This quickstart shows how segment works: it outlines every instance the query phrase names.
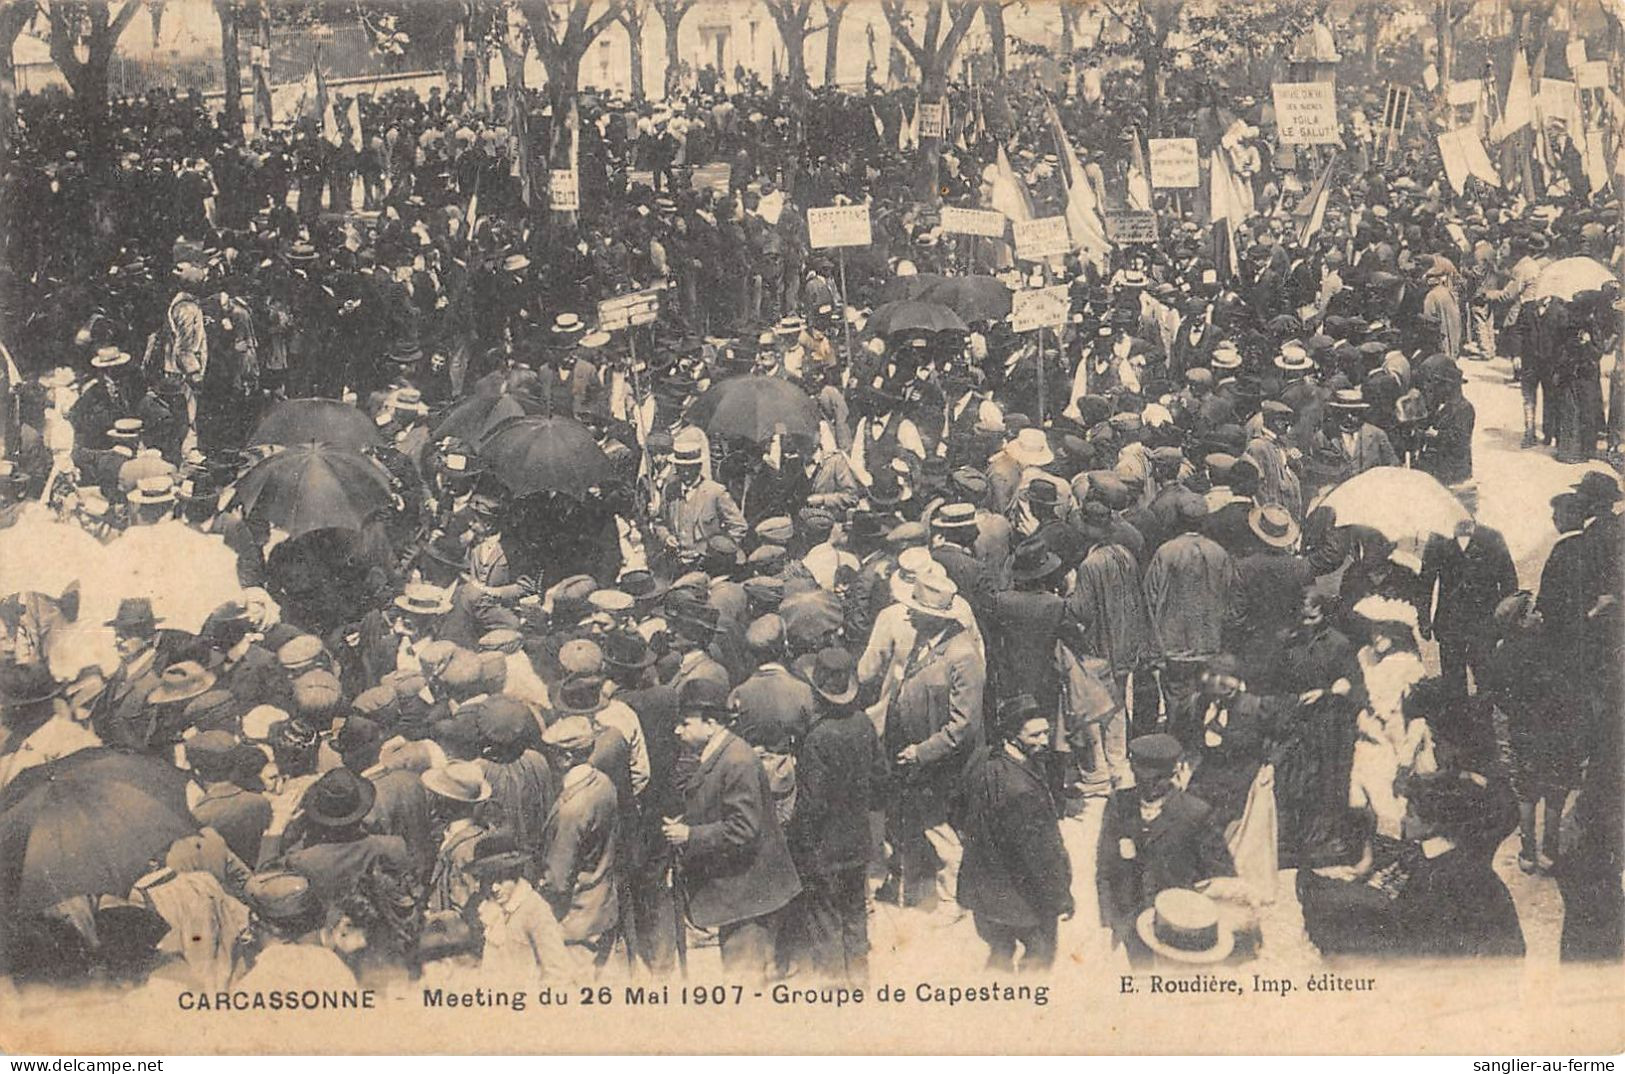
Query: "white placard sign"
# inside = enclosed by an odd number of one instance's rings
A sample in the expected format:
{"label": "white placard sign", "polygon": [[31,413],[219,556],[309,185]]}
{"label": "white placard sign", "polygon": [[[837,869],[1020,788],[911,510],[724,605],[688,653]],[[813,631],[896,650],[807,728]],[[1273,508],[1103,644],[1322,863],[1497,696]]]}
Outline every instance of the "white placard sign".
{"label": "white placard sign", "polygon": [[1158,188],[1195,188],[1200,187],[1199,152],[1196,138],[1151,138],[1148,144],[1152,187]]}
{"label": "white placard sign", "polygon": [[1065,216],[1052,216],[1026,221],[1012,222],[1017,256],[1023,260],[1036,261],[1064,255],[1072,248]]}
{"label": "white placard sign", "polygon": [[1596,89],[1605,88],[1608,84],[1608,63],[1604,60],[1594,60],[1580,64],[1575,70],[1575,81],[1578,88],[1583,89]]}
{"label": "white placard sign", "polygon": [[1037,330],[1046,327],[1059,327],[1067,323],[1071,313],[1069,288],[1063,284],[1041,288],[1017,290],[1012,293],[1012,311],[1010,319],[1012,330],[1018,333]]}
{"label": "white placard sign", "polygon": [[659,312],[659,290],[648,290],[606,299],[598,303],[598,327],[606,332],[652,323],[657,320]]}
{"label": "white placard sign", "polygon": [[823,248],[857,246],[868,246],[871,242],[870,219],[867,205],[810,208],[807,212],[809,243],[812,248]]}
{"label": "white placard sign", "polygon": [[944,205],[941,215],[941,224],[943,231],[949,233],[974,235],[1001,239],[1005,235],[1006,217],[998,211],[968,209]]}
{"label": "white placard sign", "polygon": [[1273,83],[1272,90],[1276,119],[1281,143],[1289,145],[1337,144],[1338,138],[1334,82]]}
{"label": "white placard sign", "polygon": [[562,169],[550,171],[549,190],[549,207],[555,211],[580,211],[580,193],[577,173],[572,169]]}
{"label": "white placard sign", "polygon": [[936,102],[920,102],[918,109],[919,130],[918,134],[920,138],[944,137],[946,122],[946,107],[944,102]]}

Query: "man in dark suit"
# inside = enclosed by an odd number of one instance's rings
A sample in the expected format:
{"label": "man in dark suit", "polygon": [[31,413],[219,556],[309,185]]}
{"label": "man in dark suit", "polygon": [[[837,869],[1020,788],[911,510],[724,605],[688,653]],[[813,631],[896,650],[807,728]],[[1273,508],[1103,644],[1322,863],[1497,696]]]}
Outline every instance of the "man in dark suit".
{"label": "man in dark suit", "polygon": [[585,967],[590,962],[601,966],[610,953],[620,915],[617,861],[619,800],[613,781],[589,762],[597,736],[595,726],[588,716],[567,715],[549,726],[542,736],[552,766],[564,773],[559,794],[546,821],[539,890],[558,916],[567,947]]}
{"label": "man in dark suit", "polygon": [[354,893],[364,876],[376,866],[406,874],[413,868],[404,839],[396,835],[368,834],[364,826],[378,795],[375,785],[348,768],[340,767],[326,773],[306,790],[300,801],[304,827],[294,840],[299,845],[282,859],[282,866],[306,877],[324,907],[330,911],[339,907]]}
{"label": "man in dark suit", "polygon": [[276,656],[261,644],[264,636],[254,629],[246,608],[242,604],[231,603],[216,611],[205,625],[203,633],[224,658],[217,672],[219,685],[240,701],[250,705],[262,703],[284,674]]}
{"label": "man in dark suit", "polygon": [[811,724],[817,705],[811,686],[791,673],[786,665],[787,655],[784,622],[780,616],[772,614],[755,619],[746,631],[745,638],[755,671],[731,692],[729,703],[735,717],[730,729],[752,746],[777,754],[791,754]]}
{"label": "man in dark suit", "polygon": [[414,771],[379,763],[385,733],[378,723],[363,716],[349,716],[331,741],[346,767],[369,781],[376,790],[374,803],[363,824],[367,831],[377,834],[398,836],[404,841],[415,868],[423,875],[428,874],[438,850],[430,809],[429,794]]}
{"label": "man in dark suit", "polygon": [[1220,830],[1213,824],[1211,807],[1195,796],[1174,786],[1174,773],[1183,753],[1177,739],[1168,734],[1151,734],[1132,739],[1127,748],[1137,786],[1115,792],[1109,801],[1103,821],[1097,857],[1097,878],[1103,921],[1126,947],[1131,962],[1142,964],[1151,957],[1136,933],[1135,919],[1166,888],[1192,888],[1217,878],[1234,877],[1234,864]]}
{"label": "man in dark suit", "polygon": [[939,896],[948,894],[959,860],[959,843],[946,818],[947,799],[967,760],[983,742],[982,709],[987,666],[969,631],[954,617],[955,585],[945,575],[922,574],[904,600],[914,632],[887,714],[884,730],[885,751],[892,758],[894,796],[888,806],[887,837],[892,846],[891,877],[876,898],[889,898],[910,906],[934,907]]}
{"label": "man in dark suit", "polygon": [[232,779],[238,765],[239,744],[234,736],[224,730],[209,730],[197,734],[186,743],[184,752],[187,764],[204,793],[190,809],[200,825],[212,828],[219,833],[233,853],[252,869],[258,864],[263,836],[272,819],[272,807],[266,795],[249,791]]}
{"label": "man in dark suit", "polygon": [[989,944],[988,969],[1013,970],[1016,944],[1023,948],[1021,970],[1048,969],[1055,957],[1058,920],[1073,914],[1070,861],[1059,831],[1056,805],[1046,786],[1039,760],[1050,746],[1051,722],[1031,694],[1020,694],[999,705],[998,721],[1005,741],[981,750],[968,768],[956,800],[955,816],[965,845],[956,894],[960,906],[972,912],[978,934]]}
{"label": "man in dark suit", "polygon": [[1060,556],[1037,535],[1024,540],[1015,551],[1008,571],[1013,587],[993,596],[987,616],[990,672],[997,698],[1003,699],[1019,694],[1032,694],[1046,711],[1055,711],[1059,690],[1059,677],[1055,662],[1055,644],[1066,610],[1064,601],[1057,591],[1064,567]]}
{"label": "man in dark suit", "polygon": [[1463,518],[1452,537],[1436,536],[1429,540],[1423,552],[1421,579],[1424,604],[1431,608],[1431,615],[1424,616],[1425,636],[1435,636],[1439,642],[1441,669],[1447,690],[1452,696],[1467,697],[1467,668],[1474,668],[1475,682],[1494,643],[1493,614],[1496,604],[1519,589],[1516,569],[1502,534],[1493,529]]}
{"label": "man in dark suit", "polygon": [[857,982],[866,981],[869,951],[865,870],[871,851],[869,812],[878,806],[886,781],[886,762],[872,723],[854,703],[858,692],[854,661],[848,650],[831,647],[818,652],[810,674],[819,699],[819,711],[799,750],[797,773],[797,806],[787,835],[803,885],[802,915],[808,957],[815,974]]}
{"label": "man in dark suit", "polygon": [[620,859],[630,904],[622,913],[631,912],[638,956],[657,976],[669,972],[675,963],[676,940],[671,888],[666,878],[672,857],[661,832],[661,818],[682,812],[682,788],[676,784],[675,772],[680,744],[675,732],[678,721],[678,690],[654,680],[654,658],[642,636],[631,630],[604,635],[602,649],[611,681],[608,690],[610,698],[631,708],[641,725],[649,759],[649,780],[638,800],[637,831],[622,833]]}
{"label": "man in dark suit", "polygon": [[707,679],[687,681],[680,693],[678,734],[687,755],[682,759],[683,814],[663,819],[664,838],[677,852],[688,917],[697,927],[717,929],[723,967],[741,980],[765,980],[774,962],[781,911],[802,889],[772,802],[767,774],[752,748],[722,726],[727,714],[727,689]]}

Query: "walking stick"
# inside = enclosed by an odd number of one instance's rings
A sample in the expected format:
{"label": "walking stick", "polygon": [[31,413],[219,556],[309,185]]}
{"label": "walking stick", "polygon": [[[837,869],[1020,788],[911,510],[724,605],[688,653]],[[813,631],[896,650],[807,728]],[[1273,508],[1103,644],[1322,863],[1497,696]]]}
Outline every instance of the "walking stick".
{"label": "walking stick", "polygon": [[667,872],[672,894],[675,948],[680,976],[686,980],[688,975],[686,931],[681,895],[682,889],[680,866],[675,860]]}

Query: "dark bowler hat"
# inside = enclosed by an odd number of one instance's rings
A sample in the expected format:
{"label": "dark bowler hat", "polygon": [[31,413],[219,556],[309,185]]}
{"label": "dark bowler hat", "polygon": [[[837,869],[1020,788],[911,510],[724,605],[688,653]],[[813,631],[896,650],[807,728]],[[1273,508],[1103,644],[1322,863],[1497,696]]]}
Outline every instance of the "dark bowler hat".
{"label": "dark bowler hat", "polygon": [[1062,565],[1061,559],[1041,538],[1034,536],[1023,540],[1014,553],[1011,563],[1011,578],[1016,581],[1027,581],[1049,577]]}
{"label": "dark bowler hat", "polygon": [[372,783],[347,768],[331,769],[307,789],[301,800],[301,808],[309,821],[321,827],[340,828],[359,822],[369,813],[376,798],[376,788]]}
{"label": "dark bowler hat", "polygon": [[105,622],[105,626],[111,627],[116,631],[129,635],[145,636],[154,633],[162,619],[155,617],[150,600],[146,598],[124,598],[120,603],[114,618]]}
{"label": "dark bowler hat", "polygon": [[476,845],[474,858],[467,867],[469,872],[481,879],[498,879],[520,875],[532,865],[532,856],[521,849],[514,834],[505,829],[499,829],[486,835]]}
{"label": "dark bowler hat", "polygon": [[817,653],[812,672],[812,685],[825,700],[838,705],[847,704],[857,696],[858,689],[853,658],[850,652],[841,647],[828,647]]}
{"label": "dark bowler hat", "polygon": [[634,631],[616,631],[600,637],[600,644],[607,666],[619,670],[641,670],[652,666],[655,659],[643,637]]}
{"label": "dark bowler hat", "polygon": [[692,715],[713,718],[719,718],[725,715],[729,708],[729,690],[724,686],[707,679],[691,679],[682,684],[679,695],[679,711],[682,716]]}

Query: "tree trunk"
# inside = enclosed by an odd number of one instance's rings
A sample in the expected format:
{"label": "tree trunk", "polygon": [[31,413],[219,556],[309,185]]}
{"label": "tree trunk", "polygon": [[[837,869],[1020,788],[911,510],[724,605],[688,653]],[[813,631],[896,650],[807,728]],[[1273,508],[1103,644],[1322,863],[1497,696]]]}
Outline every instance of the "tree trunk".
{"label": "tree trunk", "polygon": [[1435,12],[1438,50],[1437,59],[1437,71],[1442,94],[1448,92],[1454,55],[1454,26],[1451,18],[1450,0],[1437,0]]}
{"label": "tree trunk", "polygon": [[224,82],[224,124],[233,139],[241,137],[244,125],[244,115],[242,105],[242,82],[239,49],[239,33],[235,0],[225,0],[216,4],[221,26],[221,45]]}
{"label": "tree trunk", "polygon": [[1142,84],[1147,112],[1147,133],[1149,137],[1159,137],[1161,133],[1161,51],[1160,46],[1154,44],[1142,51]]}
{"label": "tree trunk", "polygon": [[1374,2],[1369,2],[1367,7],[1364,28],[1364,56],[1367,75],[1375,75],[1377,68],[1379,39],[1381,26],[1378,5]]}
{"label": "tree trunk", "polygon": [[989,34],[991,48],[997,77],[1002,79],[1006,76],[1008,54],[1006,29],[1002,6],[999,0],[987,0],[983,8],[983,15]]}
{"label": "tree trunk", "polygon": [[669,10],[662,15],[665,32],[666,69],[664,79],[664,94],[667,99],[675,97],[681,89],[681,58],[679,50],[679,34],[682,17],[685,12],[678,10]]}
{"label": "tree trunk", "polygon": [[[930,204],[939,204],[941,199],[940,182],[941,138],[937,136],[923,137],[919,137],[919,148],[921,155],[917,191],[918,198]],[[924,102],[944,102],[946,98],[946,69],[951,56],[938,56],[930,61],[926,70],[922,71],[921,87],[916,109]],[[905,115],[902,122],[907,123],[909,118]]]}
{"label": "tree trunk", "polygon": [[1070,67],[1076,47],[1075,42],[1075,30],[1078,12],[1074,4],[1062,1],[1060,8],[1061,25],[1060,32],[1060,48],[1063,62]]}
{"label": "tree trunk", "polygon": [[468,61],[469,48],[467,37],[467,26],[468,16],[466,11],[453,27],[453,35],[451,61],[446,70],[448,94],[463,91],[465,83],[465,67]]}
{"label": "tree trunk", "polygon": [[805,46],[806,30],[805,23],[790,19],[779,22],[779,28],[786,52],[786,75],[793,100],[799,101],[805,98],[807,89],[807,75],[805,59]]}
{"label": "tree trunk", "polygon": [[840,30],[845,11],[845,2],[826,5],[826,34],[824,64],[824,77],[823,84],[826,88],[835,86],[838,81],[838,65]]}
{"label": "tree trunk", "polygon": [[638,18],[624,22],[629,41],[630,77],[630,92],[633,100],[640,102],[645,98],[643,38],[644,19]]}

